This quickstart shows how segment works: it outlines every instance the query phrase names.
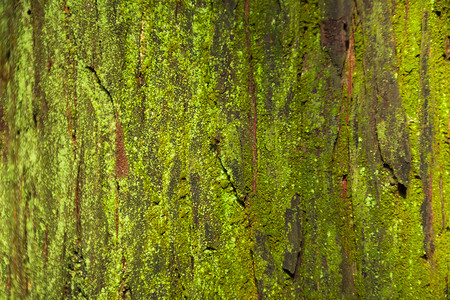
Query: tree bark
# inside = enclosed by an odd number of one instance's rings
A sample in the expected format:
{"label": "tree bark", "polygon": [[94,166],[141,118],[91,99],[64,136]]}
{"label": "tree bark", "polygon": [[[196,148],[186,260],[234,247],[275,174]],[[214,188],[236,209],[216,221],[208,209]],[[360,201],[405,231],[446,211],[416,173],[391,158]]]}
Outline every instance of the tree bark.
{"label": "tree bark", "polygon": [[446,220],[450,190],[450,123],[448,74],[450,70],[450,7],[446,1],[336,0],[213,0],[130,1],[108,0],[3,0],[0,4],[0,154],[0,299],[62,299],[85,298],[116,299],[231,299],[444,298],[448,296],[449,227]]}

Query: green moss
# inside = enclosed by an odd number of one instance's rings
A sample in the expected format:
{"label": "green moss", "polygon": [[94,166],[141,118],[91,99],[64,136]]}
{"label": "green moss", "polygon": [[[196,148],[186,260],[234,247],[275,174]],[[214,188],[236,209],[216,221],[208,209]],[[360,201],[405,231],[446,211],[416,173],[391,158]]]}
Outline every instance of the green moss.
{"label": "green moss", "polygon": [[[265,298],[403,298],[444,297],[447,275],[447,228],[448,160],[448,106],[446,45],[448,10],[444,4],[397,3],[394,8],[375,0],[371,15],[359,1],[346,25],[354,39],[342,71],[326,40],[325,23],[332,8],[331,3],[288,1],[251,1],[247,18],[244,2],[134,1],[99,1],[95,3],[73,0],[38,3],[21,2],[12,20],[12,53],[7,64],[14,66],[6,88],[1,87],[3,111],[8,128],[1,136],[0,150],[7,149],[0,165],[0,282],[7,283],[9,268],[23,258],[23,268],[11,272],[12,287],[2,286],[0,297],[84,297],[106,299],[131,298],[249,298],[261,295]],[[421,208],[429,181],[432,213],[433,259],[424,259],[424,233]],[[428,154],[424,152],[423,76],[429,78],[430,98],[427,122],[432,129]],[[121,179],[116,172],[118,123],[123,128],[128,174]],[[396,97],[392,108],[382,115],[383,88]],[[424,40],[429,38],[428,73],[421,73]],[[428,34],[421,34],[423,10],[429,10]],[[396,160],[407,159],[410,151],[411,171],[402,171]],[[392,25],[380,23],[379,15],[392,13]],[[295,219],[286,223],[287,214],[296,212]],[[348,57],[356,59],[352,73]],[[0,14],[11,8],[0,4]],[[256,114],[257,130],[251,129]],[[386,86],[379,78],[393,83]],[[257,169],[257,187],[253,189]]]}

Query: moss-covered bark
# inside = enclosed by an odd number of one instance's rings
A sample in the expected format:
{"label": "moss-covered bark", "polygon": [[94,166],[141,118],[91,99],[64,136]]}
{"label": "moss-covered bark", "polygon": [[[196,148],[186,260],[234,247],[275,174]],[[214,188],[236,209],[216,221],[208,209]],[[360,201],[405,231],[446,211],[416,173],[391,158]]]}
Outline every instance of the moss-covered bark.
{"label": "moss-covered bark", "polygon": [[450,67],[450,7],[446,1],[327,0],[319,1],[277,0],[172,1],[66,0],[1,0],[0,5],[0,154],[0,298],[9,298],[192,299],[405,298],[445,298],[448,293],[448,207],[445,200],[450,194],[450,125],[448,72]]}

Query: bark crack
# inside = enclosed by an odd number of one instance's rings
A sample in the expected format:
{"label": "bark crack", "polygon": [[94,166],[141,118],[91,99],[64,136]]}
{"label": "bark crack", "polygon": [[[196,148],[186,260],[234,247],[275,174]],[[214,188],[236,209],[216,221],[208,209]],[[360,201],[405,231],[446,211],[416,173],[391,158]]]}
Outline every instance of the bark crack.
{"label": "bark crack", "polygon": [[87,69],[92,73],[93,73],[95,77],[97,82],[102,90],[106,93],[112,105],[115,112],[117,112],[112,96],[108,89],[104,86],[101,80],[96,71],[93,67],[89,66],[86,66],[86,70]]}
{"label": "bark crack", "polygon": [[217,153],[216,157],[220,165],[222,170],[226,176],[229,183],[236,198],[237,203],[243,207],[245,209],[246,207],[245,202],[239,197],[238,192],[238,191],[232,180],[231,176],[228,171],[224,165],[219,153],[217,149],[216,148],[216,153]]}

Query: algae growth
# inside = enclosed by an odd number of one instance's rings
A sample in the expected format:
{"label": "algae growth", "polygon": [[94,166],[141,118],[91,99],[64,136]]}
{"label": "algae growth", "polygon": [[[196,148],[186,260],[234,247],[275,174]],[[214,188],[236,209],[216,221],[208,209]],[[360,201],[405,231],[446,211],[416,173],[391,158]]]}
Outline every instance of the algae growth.
{"label": "algae growth", "polygon": [[103,299],[182,298],[205,299],[390,298],[442,298],[448,295],[448,208],[445,200],[449,192],[449,127],[448,90],[450,9],[444,1],[296,1],[292,0],[160,1],[1,0],[0,4],[0,84],[0,298],[98,298]]}

